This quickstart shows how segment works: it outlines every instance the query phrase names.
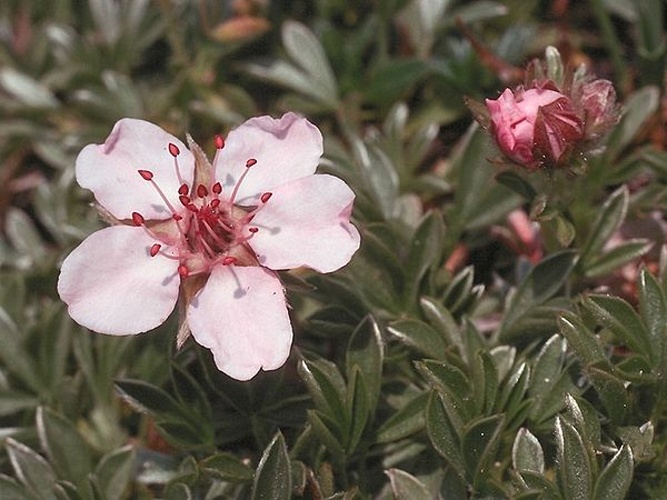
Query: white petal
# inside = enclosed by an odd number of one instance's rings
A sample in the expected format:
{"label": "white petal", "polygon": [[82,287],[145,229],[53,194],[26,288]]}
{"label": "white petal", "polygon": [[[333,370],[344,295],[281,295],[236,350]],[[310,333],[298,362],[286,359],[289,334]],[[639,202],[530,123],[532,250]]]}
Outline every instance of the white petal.
{"label": "white petal", "polygon": [[216,365],[221,371],[238,380],[249,380],[261,369],[268,370],[276,369],[284,364],[288,357],[292,341],[292,332],[283,287],[274,273],[259,267],[218,266],[214,269],[205,286],[195,297],[188,308],[188,322],[195,340],[212,351]]}
{"label": "white petal", "polygon": [[225,142],[225,146],[219,153],[216,163],[216,178],[222,183],[227,195],[231,193],[243,172],[248,159],[254,159],[258,162],[250,168],[247,175],[241,184],[235,201],[241,204],[252,204],[253,198],[286,182],[313,174],[318,166],[323,150],[323,138],[318,128],[307,120],[292,113],[287,113],[277,120],[267,116],[252,118],[230,132]]}
{"label": "white petal", "polygon": [[334,271],[347,264],[360,245],[359,233],[349,220],[355,193],[341,180],[329,175],[313,175],[281,186],[272,191],[272,196],[253,219],[252,224],[260,229],[250,240],[250,245],[257,254],[261,264],[271,269],[278,270],[307,266],[321,272],[329,272]]}
{"label": "white petal", "polygon": [[159,255],[150,258],[149,250],[154,241],[142,228],[127,226],[113,226],[101,230],[91,235],[72,251],[62,264],[58,285],[58,291],[62,300],[68,305],[68,312],[75,321],[83,326],[100,333],[115,335],[137,334],[155,328],[166,320],[173,309],[178,297],[180,280],[177,271],[178,262]]}
{"label": "white petal", "polygon": [[83,187],[91,190],[100,204],[118,219],[129,219],[134,211],[138,212],[147,219],[166,219],[172,216],[165,202],[150,182],[146,181],[138,174],[137,170],[148,170],[154,174],[154,180],[174,208],[180,209],[178,190],[181,184],[176,173],[174,158],[168,150],[169,143],[175,144],[180,150],[177,160],[183,181],[191,185],[194,173],[194,157],[182,142],[156,125],[142,120],[130,119],[122,119],[116,123],[111,133],[104,144],[90,144],[81,151],[76,161],[76,175],[78,183]]}

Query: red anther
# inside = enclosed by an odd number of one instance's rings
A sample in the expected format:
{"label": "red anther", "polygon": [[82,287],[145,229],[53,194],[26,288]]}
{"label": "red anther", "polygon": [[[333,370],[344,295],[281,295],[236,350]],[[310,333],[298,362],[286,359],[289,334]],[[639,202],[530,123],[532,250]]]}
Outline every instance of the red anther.
{"label": "red anther", "polygon": [[141,226],[144,224],[145,220],[143,216],[137,212],[133,212],[132,214],[132,218],[133,222],[136,226]]}
{"label": "red anther", "polygon": [[252,227],[248,228],[248,231],[253,234],[258,232],[259,230],[259,228],[255,227]]}
{"label": "red anther", "polygon": [[221,135],[217,134],[214,138],[214,142],[216,149],[223,149],[225,145],[225,141],[223,137]]}
{"label": "red anther", "polygon": [[195,205],[193,203],[189,203],[186,207],[188,210],[194,213],[198,213],[199,212],[199,208]]}
{"label": "red anther", "polygon": [[168,148],[169,151],[172,156],[175,157],[179,155],[180,153],[180,149],[175,144],[171,143],[169,143]]}
{"label": "red anther", "polygon": [[233,265],[237,263],[238,262],[237,258],[236,258],[232,256],[227,256],[223,258],[222,263],[224,265]]}
{"label": "red anther", "polygon": [[222,185],[219,183],[221,182],[216,182],[212,187],[212,191],[217,195],[221,194],[222,190]]}
{"label": "red anther", "polygon": [[220,199],[214,199],[210,202],[209,206],[214,209],[217,208],[220,204]]}
{"label": "red anther", "polygon": [[257,160],[253,158],[251,158],[247,160],[246,164],[246,168],[249,168],[253,166],[257,163]]}
{"label": "red anther", "polygon": [[151,257],[155,257],[157,255],[161,248],[161,244],[156,243],[151,246],[149,253]]}
{"label": "red anther", "polygon": [[186,195],[189,193],[189,189],[187,185],[187,184],[184,183],[179,187],[178,192],[181,195]]}
{"label": "red anther", "polygon": [[197,188],[197,193],[198,197],[203,198],[207,196],[208,195],[208,191],[206,187],[202,184],[199,184]]}
{"label": "red anther", "polygon": [[184,195],[180,195],[179,197],[179,201],[180,201],[182,205],[187,207],[191,202],[190,198],[188,196]]}
{"label": "red anther", "polygon": [[179,221],[183,219],[183,217],[179,214],[175,213],[172,215],[172,219],[178,222]]}
{"label": "red anther", "polygon": [[153,176],[153,174],[151,171],[147,170],[138,170],[139,175],[145,180],[148,181],[152,180]]}
{"label": "red anther", "polygon": [[182,264],[178,266],[178,274],[183,278],[184,278],[188,277],[189,273],[189,271],[187,267],[183,264]]}
{"label": "red anther", "polygon": [[260,199],[262,203],[266,203],[272,196],[272,193],[270,192],[264,192],[260,197]]}

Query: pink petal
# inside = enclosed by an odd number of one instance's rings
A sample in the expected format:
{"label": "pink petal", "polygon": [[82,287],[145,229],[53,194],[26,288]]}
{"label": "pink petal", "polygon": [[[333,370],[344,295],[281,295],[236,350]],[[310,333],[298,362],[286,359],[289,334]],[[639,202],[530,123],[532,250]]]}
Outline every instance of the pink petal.
{"label": "pink petal", "polygon": [[149,257],[149,250],[154,241],[143,229],[129,226],[112,226],[94,233],[84,240],[63,262],[58,283],[58,291],[62,300],[68,304],[69,315],[79,324],[100,333],[115,335],[137,334],[155,328],[166,320],[173,309],[178,297],[180,280],[177,273],[178,261],[161,256]]}
{"label": "pink petal", "polygon": [[250,241],[250,245],[257,254],[261,264],[275,270],[287,269],[306,266],[321,272],[332,272],[348,263],[360,244],[359,232],[349,221],[355,195],[343,181],[330,175],[313,175],[281,186],[272,191],[272,196],[253,219],[252,224],[259,229]]}
{"label": "pink petal", "polygon": [[119,219],[130,219],[133,211],[139,212],[147,219],[168,219],[171,213],[156,189],[138,174],[137,170],[148,170],[154,174],[154,180],[176,210],[181,206],[178,200],[178,189],[181,183],[176,174],[174,158],[169,151],[169,143],[176,145],[180,151],[178,162],[183,181],[191,185],[194,171],[194,157],[182,142],[156,125],[145,121],[133,119],[122,119],[116,123],[111,133],[104,144],[90,144],[83,149],[76,160],[76,175],[78,183],[83,187],[92,190],[98,202],[114,216]]}
{"label": "pink petal", "polygon": [[250,119],[228,134],[224,147],[219,153],[216,163],[216,177],[223,185],[226,192],[230,194],[242,174],[246,169],[246,162],[250,159],[254,159],[258,162],[252,167],[241,184],[236,199],[240,204],[253,204],[253,199],[264,192],[272,189],[276,186],[314,173],[323,152],[323,137],[315,125],[293,113],[287,113],[279,119],[263,116]]}
{"label": "pink petal", "polygon": [[268,370],[276,369],[284,364],[288,357],[292,341],[292,332],[283,287],[274,273],[259,267],[217,266],[213,271],[203,289],[195,296],[188,309],[188,322],[195,340],[212,351],[216,365],[221,371],[238,380],[249,380],[261,369]]}

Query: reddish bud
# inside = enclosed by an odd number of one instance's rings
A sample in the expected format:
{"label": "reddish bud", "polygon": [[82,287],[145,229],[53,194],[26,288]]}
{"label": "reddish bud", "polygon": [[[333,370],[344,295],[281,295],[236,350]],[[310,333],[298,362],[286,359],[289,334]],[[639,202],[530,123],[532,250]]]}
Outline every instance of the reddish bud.
{"label": "reddish bud", "polygon": [[171,143],[169,143],[168,148],[169,152],[173,157],[177,157],[180,153],[180,149],[175,144]]}

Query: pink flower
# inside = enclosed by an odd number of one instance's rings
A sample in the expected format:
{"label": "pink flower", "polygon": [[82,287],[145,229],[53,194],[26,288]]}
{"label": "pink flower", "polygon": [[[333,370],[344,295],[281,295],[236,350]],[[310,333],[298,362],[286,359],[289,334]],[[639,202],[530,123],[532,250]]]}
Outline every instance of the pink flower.
{"label": "pink flower", "polygon": [[530,169],[536,169],[544,163],[557,164],[564,159],[576,143],[583,138],[583,123],[575,111],[569,98],[565,95],[549,88],[531,88],[526,90],[519,88],[516,92],[506,89],[497,100],[486,99],[486,105],[490,115],[493,135],[501,151],[511,160]]}
{"label": "pink flower", "polygon": [[181,141],[150,122],[126,118],[117,122],[104,144],[87,145],[76,160],[76,177],[80,185],[91,190],[103,211],[119,222],[87,237],[63,262],[57,288],[73,319],[91,330],[112,335],[138,334],[155,328],[167,319],[181,297],[186,323],[196,341],[211,350],[218,369],[239,380],[251,379],[260,369],[271,370],[282,366],[288,357],[293,336],[284,291],[275,271],[306,266],[320,272],[332,272],[347,264],[361,243],[358,231],[349,221],[354,198],[352,190],[336,176],[314,174],[324,148],[320,131],[305,119],[289,113],[278,119],[259,117],[248,120],[223,139],[216,136],[216,155],[210,163],[197,145],[191,142],[189,150]]}

